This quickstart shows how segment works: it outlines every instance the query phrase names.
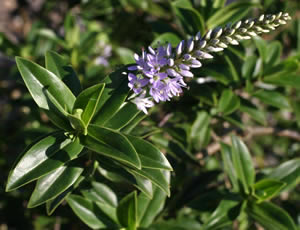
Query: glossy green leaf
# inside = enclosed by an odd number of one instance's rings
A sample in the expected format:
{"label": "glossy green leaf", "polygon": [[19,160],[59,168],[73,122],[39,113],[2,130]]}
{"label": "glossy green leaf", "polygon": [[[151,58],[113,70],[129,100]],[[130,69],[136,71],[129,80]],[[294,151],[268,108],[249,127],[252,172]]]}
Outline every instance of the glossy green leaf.
{"label": "glossy green leaf", "polygon": [[259,201],[263,201],[269,199],[270,199],[278,194],[282,188],[286,185],[285,183],[278,180],[272,179],[263,179],[254,184],[254,196],[258,198]]}
{"label": "glossy green leaf", "polygon": [[130,134],[132,131],[141,121],[147,117],[147,115],[143,113],[139,113],[134,119],[129,122],[126,126],[121,129],[121,132],[125,134]]}
{"label": "glossy green leaf", "polygon": [[83,171],[83,168],[71,162],[70,164],[64,165],[48,174],[39,179],[38,180],[35,188],[32,194],[28,204],[28,208],[32,208],[42,204],[47,201],[52,199],[62,193],[67,189],[74,184]]}
{"label": "glossy green leaf", "polygon": [[123,198],[120,202],[117,208],[117,213],[118,219],[122,226],[129,230],[135,230],[138,223],[137,202],[137,195],[136,191],[134,191]]}
{"label": "glossy green leaf", "polygon": [[80,184],[85,178],[84,176],[79,176],[79,177],[73,185],[57,196],[51,200],[49,200],[46,202],[46,206],[47,214],[50,215],[54,212],[59,205],[63,202],[68,195],[72,193],[74,189],[78,187]]}
{"label": "glossy green leaf", "polygon": [[[121,107],[127,97],[130,90],[128,86],[128,82],[127,77],[120,73],[119,74],[115,73],[119,78],[119,80],[121,83],[118,87],[114,88],[110,88],[115,86],[110,86],[110,84],[106,84],[105,88],[109,88],[106,90],[104,88],[104,104],[99,104],[100,109],[98,110],[97,111],[92,121],[93,124],[101,125],[105,125],[106,122],[115,115],[115,114]],[[102,102],[102,97],[101,100]]]}
{"label": "glossy green leaf", "polygon": [[228,65],[227,70],[228,68],[228,72],[230,73],[232,79],[237,82],[241,79],[240,78],[236,68],[233,62],[228,55],[224,55],[224,58]]}
{"label": "glossy green leaf", "polygon": [[68,86],[75,96],[77,96],[81,91],[81,85],[79,80],[75,72],[71,66],[69,64],[66,59],[57,53],[53,51],[47,51],[45,57],[45,63],[46,69],[47,69],[53,73],[58,77]]}
{"label": "glossy green leaf", "polygon": [[247,206],[247,213],[252,217],[259,223],[267,230],[296,230],[297,228],[294,222],[287,212],[281,208],[269,202],[263,202],[258,204],[254,202],[249,202]]}
{"label": "glossy green leaf", "polygon": [[152,183],[156,185],[161,189],[169,196],[170,196],[170,191],[168,179],[163,171],[163,170],[152,169],[148,168],[144,168],[141,170],[134,170],[129,168],[125,168],[128,172],[137,174],[141,176],[142,177],[149,179]]}
{"label": "glossy green leaf", "polygon": [[22,157],[16,164],[9,176],[6,189],[8,191],[13,190],[21,186],[39,178],[60,167],[67,162],[77,157],[81,151],[84,146],[80,145],[78,140],[73,141],[60,131],[59,132],[52,133],[40,140],[34,143],[27,149]]}
{"label": "glossy green leaf", "polygon": [[159,36],[155,38],[151,44],[151,46],[157,46],[157,44],[163,44],[170,43],[173,47],[174,45],[174,47],[178,45],[178,44],[181,40],[177,35],[173,33],[168,32],[166,33],[160,34]]}
{"label": "glossy green leaf", "polygon": [[295,158],[297,159],[290,160],[285,162],[281,164],[277,167],[273,169],[267,177],[268,178],[279,180],[282,182],[286,183],[286,185],[284,188],[284,190],[290,189],[299,184],[300,182],[300,158]]}
{"label": "glossy green leaf", "polygon": [[33,98],[40,108],[47,110],[49,110],[49,99],[58,109],[58,110],[65,114],[67,112],[71,112],[73,105],[75,101],[75,97],[68,87],[65,85],[61,79],[51,72],[40,66],[30,61],[23,58],[17,57],[16,60],[17,65],[20,72],[29,91]]}
{"label": "glossy green leaf", "polygon": [[[158,214],[163,209],[166,197],[166,193],[164,192],[160,189],[155,186],[153,189],[153,197],[154,198],[150,199],[143,193],[141,193],[138,197],[138,214],[139,226],[142,227],[149,227],[153,222],[153,221]],[[167,171],[164,172],[169,175],[168,176],[170,179],[170,173]]]}
{"label": "glossy green leaf", "polygon": [[142,167],[144,168],[161,169],[169,170],[173,170],[170,164],[167,159],[162,152],[159,151],[155,146],[148,142],[140,138],[128,135],[126,135],[127,138],[131,143],[134,147],[140,158]]}
{"label": "glossy green leaf", "polygon": [[66,199],[67,202],[70,206],[76,215],[87,225],[91,228],[94,229],[104,228],[109,227],[116,227],[116,225],[109,216],[94,203],[87,199],[77,195],[72,195],[71,193]]}
{"label": "glossy green leaf", "polygon": [[289,101],[288,101],[287,97],[286,97],[280,93],[275,91],[274,91],[261,90],[257,91],[252,95],[256,97],[264,103],[271,105],[280,109],[289,109],[290,107]]}
{"label": "glossy green leaf", "polygon": [[246,194],[250,194],[251,189],[254,184],[255,178],[255,171],[251,157],[251,156],[245,144],[238,138],[234,136],[232,136],[232,153],[233,165],[240,185],[242,186],[243,190]]}
{"label": "glossy green leaf", "polygon": [[197,115],[196,120],[193,122],[190,133],[190,140],[196,150],[199,151],[203,148],[209,143],[210,139],[210,122],[211,118],[210,116],[207,112],[203,111],[200,111],[202,112],[198,112]]}
{"label": "glossy green leaf", "polygon": [[94,115],[97,107],[99,103],[101,96],[105,86],[105,84],[101,83],[102,84],[97,84],[84,90],[80,94],[76,99],[75,104],[74,102],[73,113],[77,111],[82,111],[81,116],[81,118],[85,125],[88,126]]}
{"label": "glossy green leaf", "polygon": [[216,209],[211,215],[207,222],[203,225],[203,229],[206,230],[212,230],[223,229],[228,226],[232,224],[233,221],[237,218],[240,213],[240,201],[236,199],[226,199],[222,200]]}
{"label": "glossy green leaf", "polygon": [[87,135],[87,128],[83,121],[82,121],[80,117],[82,112],[82,109],[81,111],[77,111],[75,112],[80,112],[73,115],[72,114],[68,114],[68,116],[67,116],[73,129],[77,131],[75,132],[79,133],[77,134],[82,133],[83,135]]}
{"label": "glossy green leaf", "polygon": [[223,91],[220,99],[219,104],[218,110],[224,114],[224,115],[228,115],[232,113],[239,108],[240,104],[240,101],[238,96],[234,94],[232,90],[228,89],[227,89]]}
{"label": "glossy green leaf", "polygon": [[141,163],[138,155],[136,151],[132,145],[124,135],[113,130],[102,127],[95,125],[90,125],[88,128],[88,135],[80,137],[80,140],[83,145],[89,149],[108,157],[132,166],[138,169],[142,168],[141,167]]}
{"label": "glossy green leaf", "polygon": [[115,193],[105,184],[94,181],[90,184],[92,184],[91,188],[89,188],[85,190],[81,190],[81,191],[84,195],[86,197],[95,202],[104,203],[116,208],[118,203],[117,197]]}
{"label": "glossy green leaf", "polygon": [[104,125],[107,127],[116,130],[118,130],[122,128],[128,124],[132,121],[133,121],[136,116],[141,112],[134,103],[128,102]]}
{"label": "glossy green leaf", "polygon": [[248,13],[251,8],[257,6],[257,4],[252,2],[239,1],[227,5],[219,10],[211,16],[209,18],[206,23],[207,27],[210,29],[215,28],[213,27],[221,26],[225,24],[229,21],[233,22],[236,21],[240,20],[242,18]]}
{"label": "glossy green leaf", "polygon": [[222,160],[223,160],[225,172],[227,173],[233,187],[233,191],[236,192],[240,191],[239,190],[239,186],[238,182],[237,173],[233,165],[233,158],[231,149],[228,145],[224,143],[220,143],[221,147]]}
{"label": "glossy green leaf", "polygon": [[97,169],[105,178],[116,183],[128,183],[132,185],[144,193],[150,198],[152,198],[153,193],[152,188],[152,184],[150,180],[136,173],[134,170],[128,171],[126,166],[125,168],[109,159],[103,159],[102,155],[101,157],[100,157],[98,156],[99,161],[100,165]]}

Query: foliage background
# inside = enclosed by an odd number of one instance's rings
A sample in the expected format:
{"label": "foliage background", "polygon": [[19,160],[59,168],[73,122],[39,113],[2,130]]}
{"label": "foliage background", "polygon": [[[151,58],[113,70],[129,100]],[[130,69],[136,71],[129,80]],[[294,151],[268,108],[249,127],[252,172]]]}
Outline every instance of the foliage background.
{"label": "foliage background", "polygon": [[[25,147],[39,136],[54,129],[45,115],[39,112],[22,81],[15,65],[14,56],[26,57],[43,65],[46,50],[54,50],[68,57],[85,87],[92,85],[122,64],[133,63],[133,52],[140,53],[141,48],[165,39],[172,40],[174,46],[180,39],[185,39],[187,33],[194,35],[198,29],[205,31],[209,26],[221,25],[238,17],[257,16],[261,13],[289,12],[292,18],[290,24],[262,37],[267,41],[263,46],[272,44],[278,48],[279,56],[278,60],[268,60],[269,64],[279,63],[283,59],[293,56],[299,63],[300,49],[300,5],[297,0],[289,0],[243,1],[253,3],[253,7],[242,9],[237,14],[216,20],[207,20],[220,9],[215,8],[219,1],[214,2],[197,0],[189,1],[203,17],[203,23],[196,28],[184,22],[170,7],[173,1],[96,0],[70,1],[45,1],[41,0],[31,1],[3,0],[0,4],[0,117],[1,121],[0,126],[0,229],[88,229],[72,212],[68,206],[59,207],[50,218],[43,207],[31,209],[25,208],[33,188],[31,184],[9,193],[5,193],[5,184],[9,171],[18,155]],[[206,197],[210,192],[219,188],[223,179],[221,157],[218,151],[209,150],[213,143],[230,131],[243,136],[252,154],[256,169],[262,173],[272,167],[299,156],[300,95],[299,91],[300,86],[299,79],[291,88],[288,83],[278,89],[291,103],[292,110],[285,109],[285,98],[267,106],[258,107],[262,113],[253,114],[258,123],[238,111],[230,118],[237,119],[236,126],[215,117],[210,121],[211,134],[194,138],[198,144],[184,142],[184,136],[196,119],[199,107],[208,111],[218,107],[218,103],[211,105],[199,105],[199,97],[201,102],[213,95],[212,102],[221,95],[213,92],[208,96],[191,97],[195,92],[193,86],[185,94],[183,98],[157,106],[136,131],[137,134],[144,135],[162,148],[166,146],[161,140],[171,140],[174,148],[167,151],[176,174],[172,179],[172,198],[166,203],[164,218],[179,224],[184,221],[192,226],[195,220],[204,219],[216,206],[214,198]],[[244,43],[233,52],[226,50],[227,59],[222,55],[216,55],[212,63],[205,63],[205,68],[199,68],[198,76],[213,75],[222,81],[235,76],[235,68],[238,75],[243,74],[242,62],[236,54],[243,53],[259,56],[271,56],[270,52],[260,50],[261,41]],[[299,186],[293,190],[283,193],[273,201],[286,210],[298,224],[300,219]],[[243,94],[246,87],[247,81],[241,83],[231,84],[236,93]],[[292,130],[297,138],[290,138],[285,135],[277,135],[282,130]],[[253,129],[245,131],[234,128],[242,123],[247,123]],[[189,145],[193,156],[177,153]],[[218,69],[224,76],[211,72]],[[178,126],[178,122],[184,123],[186,127]],[[299,76],[299,68],[293,73]],[[203,92],[212,89],[203,87]],[[217,91],[225,87],[218,86]],[[257,127],[263,128],[259,133]],[[208,132],[202,128],[203,134]]]}

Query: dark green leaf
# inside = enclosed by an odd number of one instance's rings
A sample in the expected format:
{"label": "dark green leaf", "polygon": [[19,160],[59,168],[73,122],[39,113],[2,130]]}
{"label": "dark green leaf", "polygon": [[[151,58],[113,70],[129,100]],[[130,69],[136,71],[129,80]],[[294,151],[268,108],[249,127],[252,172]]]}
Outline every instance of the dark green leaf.
{"label": "dark green leaf", "polygon": [[289,109],[290,107],[289,101],[288,100],[285,96],[280,93],[275,91],[259,90],[260,91],[256,91],[253,95],[254,96],[261,100],[262,102],[275,107],[282,109]]}
{"label": "dark green leaf", "polygon": [[75,72],[71,66],[69,64],[65,58],[53,51],[47,51],[46,54],[45,59],[45,63],[46,69],[47,69],[53,73],[58,77],[68,86],[75,96],[77,96],[81,91],[81,85],[79,80]]}
{"label": "dark green leaf", "polygon": [[251,79],[253,77],[256,66],[257,61],[257,57],[253,55],[254,56],[247,56],[244,62],[243,63],[241,71],[242,73],[242,77],[246,79]]}
{"label": "dark green leaf", "polygon": [[296,230],[297,228],[294,222],[287,212],[281,208],[271,203],[267,202],[263,202],[258,204],[254,202],[249,202],[247,206],[247,212],[251,216],[259,223],[268,230]]}
{"label": "dark green leaf", "polygon": [[190,133],[190,140],[196,150],[200,151],[203,148],[209,143],[210,139],[210,122],[211,118],[209,114],[207,112],[203,111],[199,112],[197,114],[196,120],[193,122]]}
{"label": "dark green leaf", "polygon": [[95,202],[103,203],[111,206],[116,208],[118,202],[116,194],[106,185],[105,184],[94,181],[92,183],[92,187],[88,189],[84,190],[81,190],[81,191],[84,195],[86,197],[91,200]]}
{"label": "dark green leaf", "polygon": [[187,4],[183,4],[184,1],[176,1],[178,2],[173,2],[172,5],[174,8],[176,15],[179,19],[183,28],[185,29],[188,34],[192,34],[193,35],[200,31],[203,33],[205,28],[204,24],[204,20],[202,16],[198,11],[193,8],[188,6]]}
{"label": "dark green leaf", "polygon": [[134,173],[140,175],[140,176],[148,179],[153,183],[159,187],[161,189],[169,196],[170,196],[170,192],[168,179],[163,171],[163,170],[152,169],[148,168],[144,168],[141,170],[135,170],[128,168],[126,168],[127,171],[131,173]]}
{"label": "dark green leaf", "polygon": [[[117,88],[112,88],[112,89],[109,87],[114,87],[107,84],[105,88],[109,88],[106,91],[104,88],[104,105],[103,102],[99,103],[99,105],[100,109],[96,111],[98,111],[95,115],[92,121],[93,124],[101,125],[105,125],[106,122],[115,115],[115,114],[120,108],[124,102],[127,97],[129,92],[128,81],[126,76],[122,75],[122,73],[116,74],[118,76],[121,83]],[[101,100],[102,101],[102,97]]]}
{"label": "dark green leaf", "polygon": [[233,191],[238,192],[239,190],[239,186],[238,182],[237,173],[235,170],[234,165],[233,167],[232,152],[230,146],[229,146],[224,143],[220,143],[221,147],[222,160],[223,160],[225,172],[228,174],[230,180],[233,187]]}
{"label": "dark green leaf", "polygon": [[217,208],[212,214],[206,223],[204,224],[203,229],[206,230],[213,230],[222,229],[227,226],[231,225],[233,221],[237,218],[240,213],[240,201],[236,199],[223,199]]}
{"label": "dark green leaf", "polygon": [[268,54],[265,59],[267,67],[265,68],[270,68],[272,66],[276,65],[280,60],[280,58],[282,50],[282,46],[280,42],[278,41],[273,41],[272,43],[267,46]]}
{"label": "dark green leaf", "polygon": [[118,207],[117,208],[117,213],[118,219],[122,226],[129,230],[135,230],[138,223],[137,204],[137,194],[135,190],[134,192],[133,192],[129,194],[121,200]]}
{"label": "dark green leaf", "polygon": [[277,195],[280,191],[286,184],[283,182],[273,179],[263,179],[254,184],[254,196],[255,196],[260,200],[258,201],[263,201],[271,198]]}
{"label": "dark green leaf", "polygon": [[74,184],[62,193],[58,195],[58,196],[53,199],[46,202],[46,206],[47,214],[50,215],[54,212],[57,207],[63,202],[68,195],[72,193],[75,188],[79,186],[78,185],[86,178],[84,176],[80,176]]}
{"label": "dark green leaf", "polygon": [[224,25],[225,24],[229,21],[233,22],[236,21],[240,20],[242,18],[248,13],[251,8],[257,6],[257,4],[252,2],[239,1],[227,5],[219,10],[215,13],[207,20],[206,24],[209,29],[215,28],[215,27]]}
{"label": "dark green leaf", "polygon": [[232,90],[228,89],[227,89],[223,91],[219,102],[219,108],[218,106],[219,111],[223,113],[224,115],[228,115],[232,113],[239,108],[240,104],[240,101],[238,96],[234,94]]}
{"label": "dark green leaf", "polygon": [[81,151],[83,147],[79,143],[78,139],[73,141],[69,138],[62,132],[56,132],[50,134],[44,138],[38,141],[33,144],[28,149],[10,173],[7,184],[6,190],[8,191],[13,190],[21,186],[39,178],[60,167],[67,162],[77,157],[77,156]]}
{"label": "dark green leaf", "polygon": [[16,61],[17,65],[27,87],[33,98],[40,108],[47,110],[49,110],[49,100],[57,107],[59,111],[65,114],[72,111],[72,108],[75,101],[75,97],[68,87],[65,85],[61,79],[51,72],[40,66],[32,62],[17,56]]}
{"label": "dark green leaf", "polygon": [[288,86],[298,88],[300,88],[300,78],[299,74],[295,73],[292,73],[288,71],[283,71],[271,75],[265,76],[263,80],[264,82],[279,86]]}
{"label": "dark green leaf", "polygon": [[38,180],[35,189],[30,198],[28,205],[29,208],[35,207],[57,196],[62,193],[67,189],[74,184],[83,171],[83,168],[80,167],[72,162],[70,164],[64,165],[39,179]]}
{"label": "dark green leaf", "polygon": [[107,127],[116,130],[118,130],[122,128],[134,120],[134,118],[142,111],[138,110],[138,109],[136,105],[130,102],[128,102],[104,125]]}
{"label": "dark green leaf", "polygon": [[101,83],[88,88],[81,92],[79,96],[76,99],[73,109],[73,114],[77,111],[82,111],[81,116],[81,118],[85,125],[88,126],[94,115],[97,107],[99,103],[103,90],[104,90],[105,84]]}
{"label": "dark green leaf", "polygon": [[255,178],[255,170],[252,161],[251,156],[245,144],[238,138],[234,136],[232,136],[232,154],[233,164],[239,183],[240,186],[242,186],[243,190],[246,194],[250,194],[251,189],[254,184]]}
{"label": "dark green leaf", "polygon": [[101,154],[139,169],[141,168],[141,163],[138,155],[136,151],[132,145],[124,135],[115,131],[102,127],[95,125],[90,125],[88,128],[88,135],[80,137],[81,143],[89,149]]}
{"label": "dark green leaf", "polygon": [[284,187],[285,191],[286,189],[290,189],[300,183],[300,158],[295,158],[297,159],[290,160],[286,162],[283,163],[271,171],[271,173],[266,177],[274,179],[279,180],[282,182],[286,183],[286,186]]}
{"label": "dark green leaf", "polygon": [[162,169],[169,170],[173,170],[170,164],[167,159],[162,152],[159,151],[155,146],[148,142],[140,138],[128,135],[126,135],[126,136],[133,146],[138,154],[141,161],[141,164],[143,168]]}
{"label": "dark green leaf", "polygon": [[66,200],[76,215],[87,225],[91,228],[94,229],[104,228],[110,226],[116,227],[116,225],[110,217],[99,207],[94,203],[80,196],[70,194],[66,199]]}
{"label": "dark green leaf", "polygon": [[[142,227],[147,227],[151,224],[152,224],[154,219],[157,215],[163,208],[166,197],[166,193],[159,189],[155,186],[153,189],[153,197],[154,198],[150,199],[143,193],[141,193],[138,197],[138,214],[139,226]],[[170,179],[170,173],[166,171],[164,172],[168,174]]]}

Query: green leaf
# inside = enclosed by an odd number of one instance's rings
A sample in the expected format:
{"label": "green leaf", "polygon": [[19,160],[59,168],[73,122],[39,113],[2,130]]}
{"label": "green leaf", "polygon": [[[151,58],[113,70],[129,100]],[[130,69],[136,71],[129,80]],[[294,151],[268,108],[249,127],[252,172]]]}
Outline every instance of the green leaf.
{"label": "green leaf", "polygon": [[84,176],[79,176],[79,177],[75,183],[70,187],[62,193],[57,196],[51,200],[49,200],[46,202],[46,206],[47,214],[50,215],[54,212],[59,205],[63,202],[68,195],[72,193],[74,189],[78,187],[80,184],[85,178]]}
{"label": "green leaf", "polygon": [[148,142],[140,138],[128,135],[126,135],[127,138],[131,143],[134,147],[140,158],[142,167],[144,168],[161,169],[169,170],[173,170],[170,164],[167,159],[162,152],[159,151],[155,146]]}
{"label": "green leaf", "polygon": [[288,86],[296,88],[300,88],[300,78],[299,74],[295,73],[292,73],[288,71],[283,71],[271,75],[265,76],[263,80],[264,82],[278,86]]}
{"label": "green leaf", "polygon": [[236,172],[239,183],[243,188],[243,190],[246,194],[250,194],[251,189],[254,184],[255,178],[255,170],[252,161],[251,156],[245,144],[238,138],[234,136],[232,136],[232,153],[233,165]]}
{"label": "green leaf", "polygon": [[232,90],[228,89],[227,89],[223,91],[220,99],[219,104],[218,110],[224,114],[224,115],[228,115],[232,113],[239,108],[240,104],[240,101],[238,96],[234,94]]}
{"label": "green leaf", "polygon": [[79,80],[75,72],[64,57],[53,51],[47,51],[46,54],[45,59],[45,63],[46,69],[47,69],[53,73],[58,77],[68,86],[75,96],[77,96],[81,91],[81,85]]}
{"label": "green leaf", "polygon": [[152,184],[150,180],[137,174],[134,170],[128,171],[127,172],[127,168],[122,165],[116,163],[109,159],[99,155],[97,158],[99,160],[101,167],[99,165],[97,169],[100,173],[101,174],[107,179],[116,183],[125,183],[123,182],[130,184],[134,186],[142,192],[146,194],[149,198],[152,198]]}
{"label": "green leaf", "polygon": [[170,43],[173,47],[174,45],[174,47],[178,45],[178,44],[181,40],[176,34],[168,32],[161,34],[157,37],[155,38],[151,44],[151,46],[157,46],[157,44],[163,44]]}
{"label": "green leaf", "polygon": [[197,113],[197,115],[196,120],[193,122],[190,133],[190,140],[196,150],[200,151],[203,148],[209,143],[210,139],[210,122],[211,118],[209,114],[208,113],[204,111],[201,111]]}
{"label": "green leaf", "polygon": [[202,16],[198,11],[191,7],[190,7],[186,4],[182,4],[183,1],[176,1],[178,2],[173,2],[172,5],[175,11],[176,16],[178,17],[180,21],[182,26],[186,31],[189,34],[195,35],[199,30],[202,34],[204,31],[205,26],[204,24],[204,20]]}
{"label": "green leaf", "polygon": [[[153,197],[154,198],[150,199],[143,193],[141,193],[138,197],[138,214],[139,226],[142,227],[149,227],[153,222],[153,221],[159,212],[163,209],[166,197],[166,193],[164,192],[160,189],[155,186],[153,189]],[[164,172],[169,175],[168,176],[170,179],[170,173],[167,171]]]}
{"label": "green leaf", "polygon": [[221,147],[222,160],[223,160],[225,172],[227,173],[233,187],[233,191],[236,192],[240,191],[239,190],[239,186],[238,182],[237,173],[233,165],[233,156],[230,146],[229,146],[224,143],[220,143]]}
{"label": "green leaf", "polygon": [[229,21],[233,22],[237,21],[241,19],[246,15],[247,15],[250,9],[257,6],[257,3],[241,1],[239,1],[227,5],[219,10],[211,16],[209,18],[206,23],[207,27],[210,29],[215,28],[213,27],[221,26],[225,24]]}
{"label": "green leaf", "polygon": [[254,196],[258,198],[259,202],[264,201],[273,197],[277,195],[286,184],[286,183],[277,180],[271,179],[263,179],[254,184]]}
{"label": "green leaf", "polygon": [[280,109],[290,109],[290,105],[288,100],[285,96],[278,92],[274,91],[258,90],[260,91],[257,91],[252,95],[256,97],[264,103],[271,105]]}
{"label": "green leaf", "polygon": [[243,63],[241,71],[242,77],[246,79],[251,79],[253,77],[255,70],[257,61],[257,57],[254,55],[252,56],[247,56],[244,62]]}
{"label": "green leaf", "polygon": [[282,52],[282,46],[280,42],[278,41],[273,41],[272,43],[267,46],[268,54],[266,57],[265,61],[267,66],[267,68],[269,68],[275,65],[280,61],[280,57]]}
{"label": "green leaf", "polygon": [[232,224],[233,221],[237,218],[240,213],[240,201],[236,199],[226,199],[225,197],[225,199],[221,201],[217,208],[211,215],[207,221],[203,226],[203,230],[212,230],[223,229],[228,226]]}
{"label": "green leaf", "polygon": [[142,111],[138,110],[138,109],[136,105],[130,102],[128,102],[104,125],[107,127],[116,130],[118,130],[122,128],[134,120],[134,118]]}
{"label": "green leaf", "polygon": [[87,128],[95,113],[105,86],[105,84],[101,83],[88,88],[81,92],[79,96],[76,99],[73,109],[73,113],[79,110],[82,111],[81,118]]}
{"label": "green leaf", "polygon": [[263,62],[265,63],[268,56],[268,52],[267,45],[266,41],[261,38],[257,36],[253,40],[258,50],[259,54],[262,59]]}
{"label": "green leaf", "polygon": [[137,195],[136,191],[134,191],[123,198],[120,202],[118,207],[117,208],[117,215],[118,219],[122,226],[129,230],[135,230],[138,223],[137,210]]}
{"label": "green leaf", "polygon": [[62,193],[67,189],[74,184],[83,171],[83,168],[80,167],[72,162],[70,164],[64,165],[48,174],[39,179],[38,180],[35,188],[32,194],[28,204],[28,208],[32,208],[40,205],[47,201],[52,199]]}
{"label": "green leaf", "polygon": [[254,202],[249,202],[247,206],[247,213],[252,217],[259,223],[268,230],[296,230],[297,228],[294,222],[287,212],[281,208],[271,203],[267,202],[263,202],[258,204]]}
{"label": "green leaf", "polygon": [[[105,125],[108,120],[113,117],[123,104],[128,95],[128,94],[130,90],[128,86],[128,82],[127,78],[118,71],[114,74],[119,77],[119,82],[121,82],[121,84],[116,87],[114,85],[112,81],[111,85],[107,83],[105,88],[109,88],[108,89],[104,89],[103,96],[104,94],[104,104],[103,102],[99,104],[97,111],[92,121],[93,124],[101,125]],[[102,102],[102,97],[101,100]]]}
{"label": "green leaf", "polygon": [[115,193],[106,185],[105,184],[94,181],[92,183],[92,187],[88,189],[84,190],[81,190],[81,191],[85,197],[86,197],[92,201],[106,204],[116,208],[118,203],[117,197]]}
{"label": "green leaf", "polygon": [[82,133],[83,135],[87,135],[87,128],[86,126],[80,117],[81,117],[82,110],[77,110],[75,114],[74,115],[70,114],[67,115],[68,118],[71,125],[73,129],[77,131],[77,134]]}
{"label": "green leaf", "polygon": [[125,168],[128,172],[133,173],[140,175],[140,176],[150,180],[152,183],[156,185],[161,189],[169,196],[170,196],[170,192],[168,179],[163,171],[163,170],[152,169],[148,168],[143,168],[140,170],[136,170],[128,168]]}
{"label": "green leaf", "polygon": [[300,158],[295,158],[297,159],[290,160],[285,162],[281,164],[277,167],[271,171],[271,173],[266,177],[273,179],[279,180],[282,182],[286,183],[286,185],[284,188],[284,190],[288,190],[297,185],[300,183]]}
{"label": "green leaf", "polygon": [[87,225],[92,229],[96,229],[108,227],[116,227],[116,223],[114,223],[112,219],[96,204],[87,199],[77,195],[72,195],[71,193],[66,199],[67,202],[70,206],[76,215]]}
{"label": "green leaf", "polygon": [[81,151],[83,147],[79,143],[78,138],[74,141],[67,137],[63,132],[59,131],[59,132],[52,133],[34,143],[26,150],[24,154],[18,162],[10,173],[7,184],[6,191],[10,191],[28,183],[41,177],[60,167],[67,162],[77,157]]}
{"label": "green leaf", "polygon": [[266,116],[265,112],[258,108],[253,104],[250,101],[243,99],[242,98],[240,108],[239,106],[240,111],[246,113],[250,115],[252,119],[260,123],[260,124],[265,125],[266,123]]}
{"label": "green leaf", "polygon": [[47,110],[49,110],[49,100],[64,114],[67,112],[71,112],[73,105],[75,101],[75,97],[68,87],[64,84],[62,80],[54,74],[46,69],[30,61],[20,57],[16,57],[16,61],[18,68],[29,91],[33,98],[40,108]]}
{"label": "green leaf", "polygon": [[102,127],[95,125],[90,125],[88,128],[88,135],[80,137],[80,140],[83,145],[89,149],[108,157],[132,166],[138,169],[142,168],[141,167],[141,163],[138,155],[136,151],[132,145],[124,135],[115,131]]}

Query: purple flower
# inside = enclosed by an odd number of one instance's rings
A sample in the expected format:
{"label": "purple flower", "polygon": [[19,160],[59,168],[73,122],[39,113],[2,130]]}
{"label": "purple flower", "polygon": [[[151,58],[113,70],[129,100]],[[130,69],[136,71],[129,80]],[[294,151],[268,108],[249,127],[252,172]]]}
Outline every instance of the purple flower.
{"label": "purple flower", "polygon": [[129,88],[133,90],[135,94],[139,94],[142,91],[143,87],[147,85],[149,81],[148,79],[142,78],[137,78],[137,76],[131,73],[129,73],[128,76],[129,83],[128,84]]}

